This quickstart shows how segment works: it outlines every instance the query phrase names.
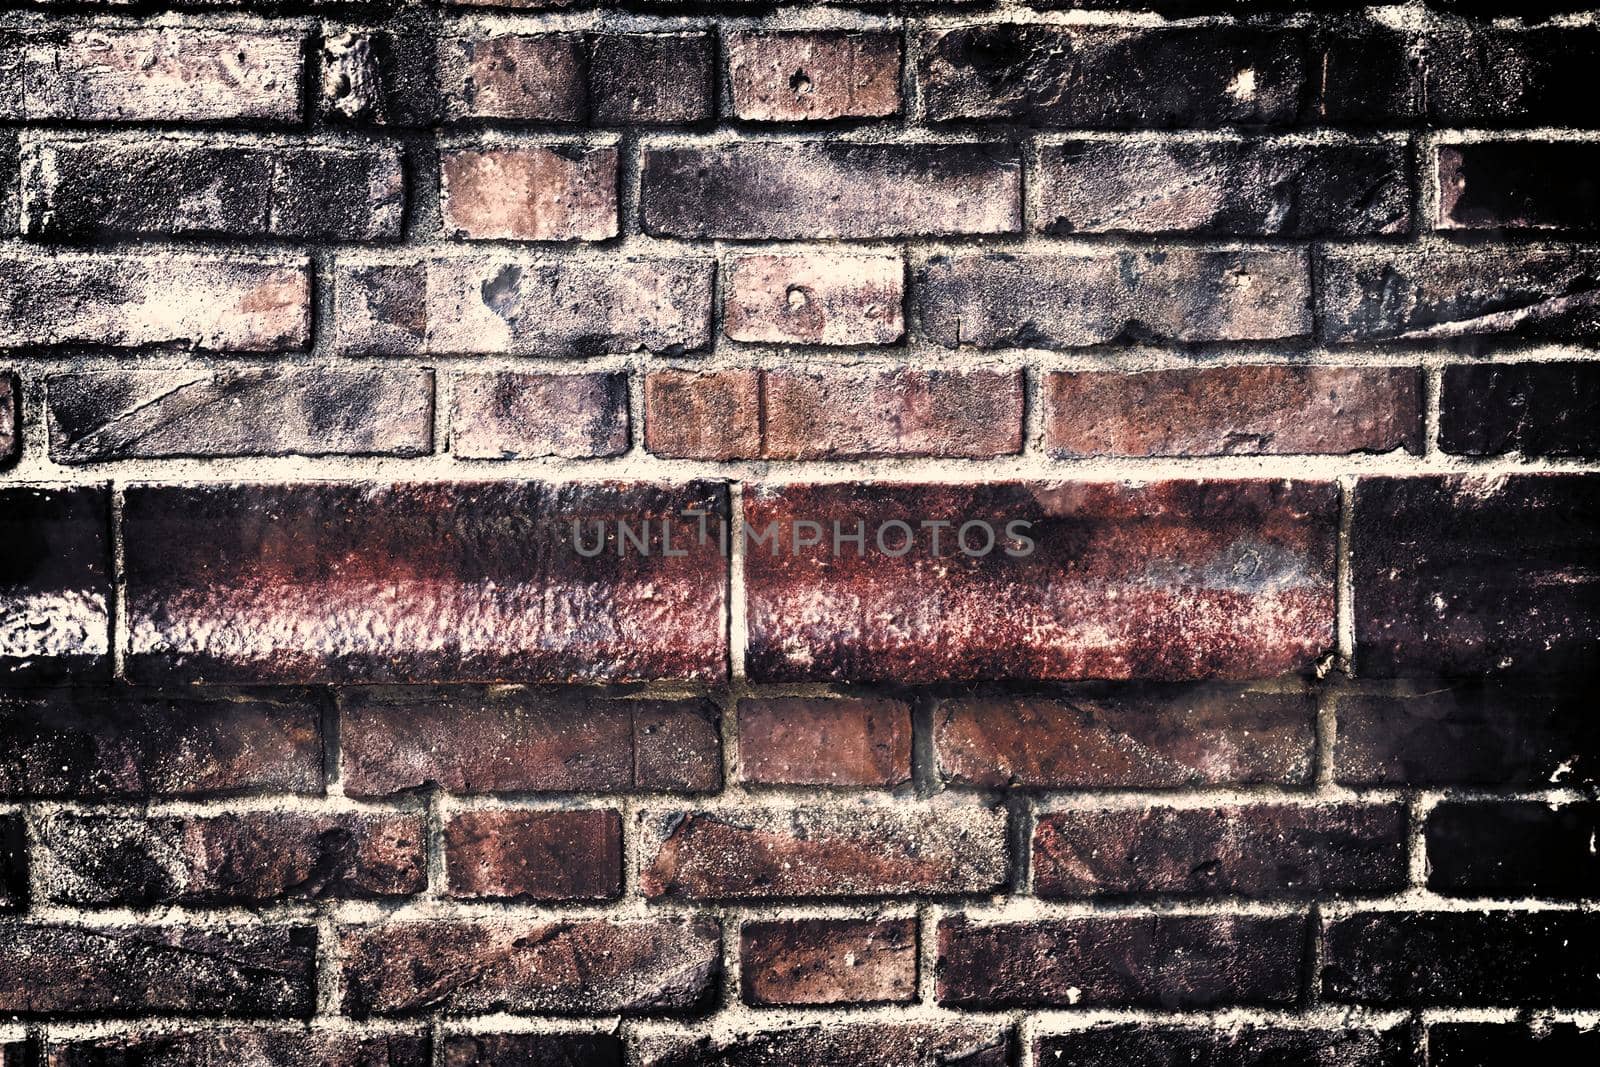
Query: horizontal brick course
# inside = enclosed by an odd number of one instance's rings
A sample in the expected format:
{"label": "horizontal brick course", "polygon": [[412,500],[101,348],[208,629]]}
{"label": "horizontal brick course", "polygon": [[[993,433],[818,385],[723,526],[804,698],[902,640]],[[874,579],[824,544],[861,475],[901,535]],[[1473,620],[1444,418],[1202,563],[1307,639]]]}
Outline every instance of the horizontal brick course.
{"label": "horizontal brick course", "polygon": [[1225,1028],[1144,1024],[1105,1024],[1039,1037],[1035,1045],[1035,1057],[1039,1063],[1070,1062],[1077,1067],[1120,1067],[1131,1062],[1159,1064],[1205,1063],[1230,1064],[1239,1067],[1265,1067],[1277,1063],[1348,1065],[1352,1067],[1408,1067],[1412,1062],[1411,1038],[1403,1025],[1381,1029],[1246,1025]]}
{"label": "horizontal brick course", "polygon": [[1010,1062],[1011,1031],[997,1024],[965,1021],[946,1023],[856,1023],[833,1026],[804,1025],[758,1030],[746,1029],[725,1037],[703,1038],[668,1035],[640,1039],[643,1067],[741,1067],[752,1065],[804,1063],[822,1067],[1006,1067]]}
{"label": "horizontal brick course", "polygon": [[52,1067],[96,1067],[119,1060],[157,1064],[184,1062],[198,1064],[231,1063],[249,1067],[287,1067],[310,1060],[326,1067],[426,1067],[431,1062],[427,1036],[413,1031],[367,1035],[320,1032],[285,1032],[232,1026],[214,1030],[135,1033],[104,1037],[50,1039],[44,1045],[42,1061]]}

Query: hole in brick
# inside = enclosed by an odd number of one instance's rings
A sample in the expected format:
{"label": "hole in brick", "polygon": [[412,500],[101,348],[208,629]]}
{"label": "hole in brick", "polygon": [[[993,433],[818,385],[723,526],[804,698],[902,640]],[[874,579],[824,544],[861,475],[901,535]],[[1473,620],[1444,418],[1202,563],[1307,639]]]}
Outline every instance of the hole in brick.
{"label": "hole in brick", "polygon": [[790,88],[797,94],[805,94],[811,91],[811,80],[803,69],[797,69],[789,79]]}

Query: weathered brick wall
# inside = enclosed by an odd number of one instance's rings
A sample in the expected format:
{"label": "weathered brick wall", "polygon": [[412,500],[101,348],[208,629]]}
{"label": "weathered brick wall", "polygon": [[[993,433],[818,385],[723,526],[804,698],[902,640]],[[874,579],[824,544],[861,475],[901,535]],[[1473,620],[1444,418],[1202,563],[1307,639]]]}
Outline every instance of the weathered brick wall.
{"label": "weathered brick wall", "polygon": [[[999,1067],[1190,1065],[1400,1067],[1591,1063],[1600,1052],[1600,724],[1592,697],[1600,646],[1600,20],[1579,1],[1436,0],[1374,10],[1310,0],[868,3],[472,0],[450,3],[57,0],[0,11],[0,1065]],[[610,531],[593,557],[568,541],[571,521]],[[974,519],[1003,531],[992,552],[970,551]],[[747,523],[777,543],[718,536]],[[625,536],[649,517],[648,552]]]}

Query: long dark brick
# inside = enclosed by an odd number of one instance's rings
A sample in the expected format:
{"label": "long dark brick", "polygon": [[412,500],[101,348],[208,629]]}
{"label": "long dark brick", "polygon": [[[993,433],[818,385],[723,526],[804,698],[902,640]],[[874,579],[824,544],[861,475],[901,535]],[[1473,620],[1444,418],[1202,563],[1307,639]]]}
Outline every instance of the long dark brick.
{"label": "long dark brick", "polygon": [[591,1067],[624,1067],[623,1041],[619,1035],[608,1033],[513,1032],[509,1033],[451,1034],[442,1040],[442,1063],[447,1067]]}
{"label": "long dark brick", "polygon": [[1039,1037],[1035,1045],[1035,1062],[1049,1065],[1070,1064],[1074,1067],[1204,1067],[1414,1067],[1411,1037],[1405,1025],[1373,1030],[1356,1026],[1333,1028],[1249,1024],[1226,1028],[1183,1025],[1131,1024],[1105,1024]]}
{"label": "long dark brick", "polygon": [[1306,925],[1301,917],[1152,916],[1104,916],[1031,922],[978,923],[961,916],[942,921],[939,926],[938,1001],[952,1007],[992,1009],[1011,1007],[1095,1007],[1204,1008],[1232,1005],[1293,1005],[1298,994]]}
{"label": "long dark brick", "polygon": [[427,1035],[419,1032],[390,1032],[367,1035],[319,1031],[288,1031],[259,1028],[230,1027],[225,1029],[184,1032],[151,1032],[87,1038],[52,1038],[44,1043],[41,1063],[48,1067],[118,1067],[136,1064],[142,1067],[220,1067],[228,1063],[237,1067],[428,1067],[432,1063]]}
{"label": "long dark brick", "polygon": [[[762,486],[745,494],[745,522],[756,534],[775,528],[777,541],[746,538],[745,576],[749,607],[749,673],[762,680],[888,680],[1141,678],[1145,679],[1252,678],[1305,669],[1332,644],[1334,488],[1316,483],[1166,481],[1137,486],[1097,483],[962,486],[863,484]],[[988,555],[964,555],[956,543],[961,525],[987,521],[996,539]],[[834,554],[832,522],[846,534],[865,529],[863,556],[847,542]],[[985,546],[983,530],[973,527],[967,543],[974,553]],[[820,523],[819,544],[805,547],[810,530],[801,521]],[[908,534],[891,522],[908,524],[916,545],[896,557]]]}
{"label": "long dark brick", "polygon": [[1592,230],[1600,217],[1600,145],[1589,142],[1502,141],[1439,145],[1434,153],[1435,177],[1440,196],[1436,225],[1443,229],[1491,230],[1520,229]]}
{"label": "long dark brick", "polygon": [[0,816],[0,911],[19,909],[26,905],[29,895],[28,861],[25,823],[19,816]]}
{"label": "long dark brick", "polygon": [[1533,362],[1508,364],[1481,363],[1445,367],[1440,392],[1440,448],[1447,453],[1469,455],[1501,455],[1514,452],[1530,457],[1600,455],[1600,364],[1575,362]]}
{"label": "long dark brick", "polygon": [[5,486],[0,491],[0,605],[0,685],[105,681],[110,673],[111,532],[109,492],[100,487],[42,488]]}
{"label": "long dark brick", "polygon": [[1600,476],[1577,474],[1530,474],[1493,478],[1457,476],[1363,478],[1356,486],[1352,550],[1358,671],[1371,676],[1512,674],[1586,676],[1600,663]]}
{"label": "long dark brick", "polygon": [[1428,1028],[1429,1067],[1498,1067],[1510,1063],[1575,1064],[1589,1062],[1600,1055],[1600,1029],[1583,1027],[1575,1023],[1542,1021],[1534,1027],[1520,1022],[1496,1023],[1435,1023]]}
{"label": "long dark brick", "polygon": [[857,1023],[837,1026],[805,1025],[743,1031],[724,1037],[643,1036],[638,1041],[642,1067],[787,1067],[803,1063],[811,1067],[1008,1067],[1011,1062],[1009,1029],[991,1023],[942,1021],[938,1023]]}
{"label": "long dark brick", "polygon": [[1589,1009],[1600,1003],[1600,977],[1591,963],[1600,951],[1600,915],[1568,911],[1496,911],[1484,912],[1364,912],[1329,922],[1324,933],[1322,993],[1332,1001],[1388,1006],[1548,1006]]}
{"label": "long dark brick", "polygon": [[[713,483],[560,485],[521,483],[336,483],[275,485],[135,486],[126,490],[124,516],[130,676],[141,681],[608,681],[721,677],[726,668],[725,565],[713,536],[699,543],[700,524],[683,509],[726,514],[726,489]],[[612,548],[586,559],[573,541],[574,522],[595,545],[593,524],[626,521],[636,533],[646,519],[653,520],[651,554]],[[670,524],[673,557],[665,554],[661,524]]]}
{"label": "long dark brick", "polygon": [[1557,807],[1541,802],[1443,802],[1429,812],[1424,829],[1427,854],[1429,888],[1446,895],[1517,896],[1584,898],[1600,895],[1600,858],[1595,851],[1595,841],[1600,832],[1600,805],[1572,804]]}

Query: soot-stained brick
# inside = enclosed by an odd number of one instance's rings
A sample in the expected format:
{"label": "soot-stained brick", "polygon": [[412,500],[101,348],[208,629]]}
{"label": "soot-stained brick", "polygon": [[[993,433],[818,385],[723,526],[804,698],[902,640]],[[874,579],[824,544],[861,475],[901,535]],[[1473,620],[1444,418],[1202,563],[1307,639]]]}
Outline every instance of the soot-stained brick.
{"label": "soot-stained brick", "polygon": [[592,121],[597,125],[657,125],[694,123],[710,119],[714,110],[713,87],[715,36],[704,31],[675,34],[644,34],[598,33],[589,40],[588,80]]}
{"label": "soot-stained brick", "polygon": [[614,456],[626,452],[630,441],[628,375],[616,372],[581,374],[537,374],[504,371],[456,375],[452,392],[450,452],[466,459],[502,459],[556,456],[571,458]]}
{"label": "soot-stained brick", "polygon": [[789,32],[734,31],[724,35],[732,115],[742,120],[760,122],[791,122],[892,116],[900,112],[901,41],[898,34],[883,32],[817,31]]}
{"label": "soot-stained brick", "polygon": [[[727,490],[721,484],[357,483],[129,487],[124,512],[130,677],[154,681],[576,681],[719,678],[726,672],[725,567],[714,536],[700,540],[700,523],[685,510],[726,516]],[[645,550],[627,548],[619,521],[648,543]]]}
{"label": "soot-stained brick", "polygon": [[541,33],[537,34],[482,34],[443,38],[438,43],[439,87],[444,115],[450,120],[493,119],[563,124],[583,122],[588,113],[584,42],[580,34]]}
{"label": "soot-stained brick", "polygon": [[21,384],[18,375],[8,371],[0,371],[0,471],[15,464],[21,452],[20,416],[21,412]]}
{"label": "soot-stained brick", "polygon": [[1370,1029],[1356,1025],[1337,1027],[1270,1026],[1255,1024],[1214,1028],[1197,1025],[1133,1024],[1104,1024],[1038,1037],[1035,1046],[1035,1061],[1041,1064],[1071,1064],[1075,1067],[1126,1067],[1130,1062],[1150,1067],[1223,1067],[1410,1067],[1414,1063],[1411,1038],[1406,1026]]}
{"label": "soot-stained brick", "polygon": [[[1332,484],[1253,481],[1166,481],[1135,486],[1109,483],[1011,483],[977,486],[859,484],[764,486],[745,493],[745,578],[749,607],[749,673],[760,680],[797,680],[1154,679],[1249,678],[1306,670],[1332,645],[1335,494]],[[833,523],[844,535],[864,531],[862,548],[834,539]]]}
{"label": "soot-stained brick", "polygon": [[937,1024],[915,1023],[859,1023],[831,1026],[818,1023],[737,1032],[724,1037],[702,1037],[666,1035],[640,1037],[639,1046],[643,1067],[780,1067],[802,1063],[816,1067],[1006,1067],[1010,1062],[1010,1029],[991,1023],[942,1021]]}
{"label": "soot-stained brick", "polygon": [[522,1067],[624,1067],[623,1042],[620,1035],[611,1033],[512,1032],[508,1033],[451,1034],[441,1041],[444,1067],[505,1067],[512,1064]]}
{"label": "soot-stained brick", "polygon": [[911,1002],[916,994],[918,937],[916,920],[801,919],[744,922],[741,927],[741,980],[745,1002],[754,1005],[825,1005]]}
{"label": "soot-stained brick", "polygon": [[114,1064],[140,1064],[146,1067],[224,1067],[430,1067],[428,1036],[420,1032],[389,1032],[363,1035],[321,1031],[287,1031],[229,1026],[224,1028],[173,1032],[126,1033],[102,1037],[53,1037],[44,1042],[42,1062],[52,1067],[110,1067]]}
{"label": "soot-stained brick", "polygon": [[9,486],[0,488],[0,556],[0,681],[7,685],[108,681],[111,655],[109,630],[112,593],[110,496],[106,489],[92,486],[44,488]]}
{"label": "soot-stained brick", "polygon": [[1593,846],[1600,831],[1600,806],[1582,803],[1558,806],[1534,801],[1442,802],[1428,813],[1424,829],[1428,861],[1428,885],[1434,891],[1453,896],[1522,896],[1582,898],[1600,894],[1600,859]]}
{"label": "soot-stained brick", "polygon": [[1511,364],[1464,364],[1444,368],[1440,393],[1440,448],[1447,453],[1480,456],[1502,455],[1515,452],[1527,457],[1600,455],[1600,364],[1575,362],[1530,362]]}
{"label": "soot-stained brick", "polygon": [[1535,1025],[1520,1022],[1436,1023],[1428,1028],[1429,1059],[1433,1067],[1487,1067],[1516,1062],[1553,1063],[1584,1063],[1600,1055],[1600,1030],[1569,1022],[1541,1021]]}
{"label": "soot-stained brick", "polygon": [[1589,142],[1503,141],[1439,145],[1435,151],[1436,180],[1440,198],[1437,225],[1443,229],[1491,230],[1516,229],[1590,230],[1600,225],[1600,146]]}

